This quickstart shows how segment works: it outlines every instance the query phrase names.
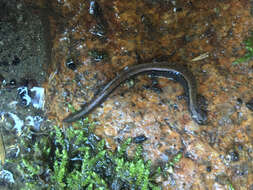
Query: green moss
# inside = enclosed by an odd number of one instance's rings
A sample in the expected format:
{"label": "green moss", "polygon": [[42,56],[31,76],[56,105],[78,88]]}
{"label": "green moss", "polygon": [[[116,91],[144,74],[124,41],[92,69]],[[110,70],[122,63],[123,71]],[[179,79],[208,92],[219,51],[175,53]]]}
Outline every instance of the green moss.
{"label": "green moss", "polygon": [[178,155],[177,153],[169,163],[172,167],[173,166],[177,163],[179,162],[182,157],[182,153],[178,153]]}
{"label": "green moss", "polygon": [[238,59],[234,62],[232,63],[234,64],[238,64],[244,62],[246,62],[253,58],[253,32],[250,37],[246,40],[244,42],[245,47],[246,51],[246,54],[242,57]]}
{"label": "green moss", "polygon": [[168,163],[166,163],[165,167],[162,168],[162,170],[161,172],[161,168],[158,168],[156,173],[162,173],[165,177],[174,172],[174,168],[175,164],[179,162],[182,157],[182,153],[179,152],[179,153],[174,156]]}
{"label": "green moss", "polygon": [[56,126],[53,127],[48,135],[34,136],[30,134],[24,134],[21,138],[21,158],[18,162],[20,172],[23,176],[25,183],[24,189],[99,189],[139,189],[143,190],[154,189],[161,189],[154,181],[155,172],[151,173],[151,165],[150,161],[144,161],[142,154],[142,146],[137,146],[134,157],[130,159],[126,152],[132,139],[128,139],[118,146],[117,151],[113,152],[105,148],[105,142],[95,135],[92,131],[92,125],[86,120],[76,122],[73,126],[66,129],[61,129]]}
{"label": "green moss", "polygon": [[228,185],[229,189],[230,190],[235,190],[232,184],[230,184]]}
{"label": "green moss", "polygon": [[69,110],[72,112],[75,112],[75,109],[73,105],[69,103],[67,105]]}

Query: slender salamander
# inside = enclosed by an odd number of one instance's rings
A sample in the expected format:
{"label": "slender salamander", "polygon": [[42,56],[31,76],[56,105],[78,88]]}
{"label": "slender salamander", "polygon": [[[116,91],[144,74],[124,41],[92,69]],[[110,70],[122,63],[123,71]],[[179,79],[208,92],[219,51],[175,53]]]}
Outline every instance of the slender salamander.
{"label": "slender salamander", "polygon": [[159,75],[165,76],[173,79],[179,82],[183,86],[186,93],[188,97],[188,102],[189,110],[193,119],[199,124],[206,124],[207,118],[206,112],[201,110],[197,102],[197,88],[196,81],[192,73],[185,67],[181,65],[177,64],[172,64],[165,62],[161,62],[157,63],[148,63],[140,64],[128,67],[123,70],[112,80],[86,105],[80,110],[71,114],[62,121],[65,122],[72,122],[77,120],[85,116],[90,113],[93,109],[99,105],[122,83],[128,79],[140,74],[149,73],[153,73]]}

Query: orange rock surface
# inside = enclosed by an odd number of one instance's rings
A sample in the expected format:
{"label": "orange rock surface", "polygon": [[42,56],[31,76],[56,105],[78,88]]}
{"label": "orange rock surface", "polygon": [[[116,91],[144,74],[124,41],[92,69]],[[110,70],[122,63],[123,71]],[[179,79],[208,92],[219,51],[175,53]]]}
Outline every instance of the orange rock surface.
{"label": "orange rock surface", "polygon": [[[184,157],[175,165],[175,169],[172,174],[162,181],[163,189],[229,189],[229,183],[236,189],[244,190],[253,188],[253,166],[252,162],[253,154],[253,113],[244,104],[253,97],[253,61],[237,64],[232,63],[245,53],[243,42],[250,34],[249,30],[253,30],[253,6],[251,1],[244,0],[218,1],[220,0],[164,1],[140,0],[125,1],[115,0],[96,0],[96,10],[92,6],[91,1],[65,0],[47,2],[38,1],[36,6],[47,9],[46,15],[49,20],[49,31],[52,49],[51,54],[52,62],[48,67],[49,79],[46,85],[47,105],[47,113],[49,118],[57,122],[60,126],[65,125],[60,121],[70,113],[67,105],[72,104],[77,110],[92,98],[98,89],[116,76],[118,72],[125,67],[161,57],[166,57],[167,62],[176,62],[180,64],[186,64],[196,77],[198,85],[198,92],[205,97],[208,103],[208,124],[201,126],[193,121],[188,111],[186,100],[177,98],[183,94],[183,88],[177,83],[165,78],[156,78],[148,76],[139,76],[123,84],[99,107],[89,115],[90,120],[97,122],[95,133],[106,139],[108,143],[108,147],[115,148],[117,140],[144,135],[148,138],[143,144],[145,158],[152,160],[154,164],[167,162],[181,151]],[[66,64],[70,60],[74,61],[76,68],[69,69]],[[158,80],[159,91],[154,90],[152,84]]]}

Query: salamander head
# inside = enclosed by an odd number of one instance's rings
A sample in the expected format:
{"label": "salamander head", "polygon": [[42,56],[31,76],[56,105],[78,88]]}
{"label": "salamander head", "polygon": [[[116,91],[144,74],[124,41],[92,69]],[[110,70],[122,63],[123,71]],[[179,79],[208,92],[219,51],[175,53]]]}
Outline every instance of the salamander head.
{"label": "salamander head", "polygon": [[207,122],[207,112],[203,110],[199,109],[195,109],[194,111],[191,111],[192,115],[192,117],[197,123],[201,125],[205,125]]}

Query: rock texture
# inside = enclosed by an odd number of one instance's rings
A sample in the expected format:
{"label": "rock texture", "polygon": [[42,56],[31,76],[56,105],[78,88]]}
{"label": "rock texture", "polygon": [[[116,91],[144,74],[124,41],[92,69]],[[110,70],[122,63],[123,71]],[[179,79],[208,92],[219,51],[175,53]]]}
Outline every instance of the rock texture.
{"label": "rock texture", "polygon": [[227,1],[210,0],[206,1],[195,0],[189,1],[168,1],[134,0],[130,1],[110,0],[85,1],[73,0],[66,1],[51,1],[47,4],[39,1],[35,5],[46,9],[50,24],[50,31],[52,43],[52,65],[48,66],[49,80],[45,86],[47,90],[47,108],[49,118],[55,120],[60,126],[65,125],[60,121],[70,113],[67,105],[72,104],[77,110],[92,98],[98,89],[116,76],[118,72],[127,66],[144,62],[161,59],[180,64],[186,64],[196,77],[198,84],[198,92],[206,98],[209,124],[200,126],[193,121],[188,111],[186,101],[182,97],[183,89],[178,83],[165,78],[158,78],[154,76],[139,76],[125,83],[120,87],[99,107],[89,115],[90,120],[96,121],[96,133],[107,140],[108,147],[115,148],[118,140],[145,135],[148,139],[143,142],[145,158],[152,160],[154,164],[163,164],[179,153],[183,153],[183,157],[174,167],[174,172],[161,182],[164,189],[229,189],[230,184],[236,189],[244,190],[253,188],[252,160],[253,156],[253,112],[244,105],[253,97],[253,61],[237,64],[232,64],[236,59],[244,55],[245,51],[243,42],[249,35],[253,27],[252,2],[245,0],[239,1],[235,0]]}

